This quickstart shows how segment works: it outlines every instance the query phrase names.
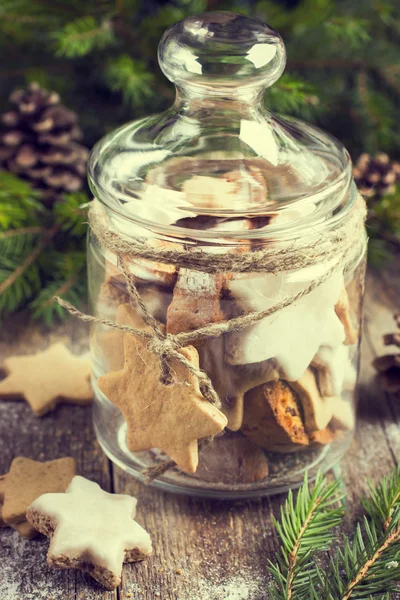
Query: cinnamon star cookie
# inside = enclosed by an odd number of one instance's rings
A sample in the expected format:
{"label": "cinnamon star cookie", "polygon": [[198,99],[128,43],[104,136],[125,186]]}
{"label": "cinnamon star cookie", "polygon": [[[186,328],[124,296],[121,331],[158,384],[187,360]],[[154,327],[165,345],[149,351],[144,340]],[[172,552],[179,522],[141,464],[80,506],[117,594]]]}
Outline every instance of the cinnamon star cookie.
{"label": "cinnamon star cookie", "polygon": [[24,398],[31,407],[34,413],[41,416],[53,409],[56,405],[62,402],[80,404],[87,404],[91,402],[93,396],[90,385],[91,362],[87,356],[74,356],[62,343],[55,343],[44,351],[33,355],[13,356],[5,360],[4,366],[7,376],[4,380],[0,381],[0,397],[6,400]]}
{"label": "cinnamon star cookie", "polygon": [[[168,360],[173,381],[167,384],[162,382],[162,374],[159,359],[148,349],[145,341],[127,334],[124,339],[124,348],[125,364],[122,370],[109,373],[99,378],[98,383],[100,389],[121,411],[127,423],[127,442],[129,449],[133,452],[159,448],[166,452],[178,465],[181,469],[190,473],[195,473],[198,463],[198,440],[221,432],[227,424],[227,419],[220,410],[204,399],[200,391],[197,378],[177,359]],[[188,346],[179,350],[185,358],[198,368],[199,364],[198,353],[194,347]]]}
{"label": "cinnamon star cookie", "polygon": [[136,499],[128,495],[107,493],[97,484],[82,477],[74,477],[65,493],[46,493],[34,501],[28,509],[27,517],[30,523],[39,531],[51,539],[46,561],[51,566],[62,569],[73,568],[87,572],[110,591],[114,589],[121,583],[122,563],[142,560],[152,552],[150,536],[134,519],[136,511]]}

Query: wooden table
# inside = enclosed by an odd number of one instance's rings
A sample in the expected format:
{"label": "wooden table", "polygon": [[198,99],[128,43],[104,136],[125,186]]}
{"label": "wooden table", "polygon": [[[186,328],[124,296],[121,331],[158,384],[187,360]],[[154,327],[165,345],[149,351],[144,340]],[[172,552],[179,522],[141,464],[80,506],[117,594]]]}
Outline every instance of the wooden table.
{"label": "wooden table", "polygon": [[[122,585],[116,592],[106,592],[89,577],[75,571],[59,571],[48,568],[45,559],[48,540],[25,541],[10,529],[0,530],[0,600],[168,600],[262,600],[268,598],[268,578],[266,572],[266,561],[279,546],[271,521],[271,514],[277,515],[282,497],[244,502],[210,501],[168,494],[139,484],[109,462],[98,446],[92,429],[90,408],[62,406],[43,418],[36,418],[24,402],[0,402],[0,473],[7,472],[13,458],[21,454],[39,460],[49,460],[70,454],[77,459],[80,472],[110,491],[131,493],[139,498],[138,521],[151,533],[155,553],[148,561],[124,566]],[[347,527],[360,511],[360,497],[367,489],[368,478],[375,482],[388,473],[400,457],[400,402],[390,398],[375,386],[371,358],[384,352],[382,333],[394,331],[393,312],[400,309],[400,269],[371,274],[368,278],[361,366],[361,396],[357,433],[349,451],[339,467],[345,482],[349,512]],[[45,348],[50,341],[62,340],[77,350],[84,350],[87,345],[87,329],[80,322],[71,321],[50,330],[15,317],[1,332],[0,351],[1,361],[7,355]]]}

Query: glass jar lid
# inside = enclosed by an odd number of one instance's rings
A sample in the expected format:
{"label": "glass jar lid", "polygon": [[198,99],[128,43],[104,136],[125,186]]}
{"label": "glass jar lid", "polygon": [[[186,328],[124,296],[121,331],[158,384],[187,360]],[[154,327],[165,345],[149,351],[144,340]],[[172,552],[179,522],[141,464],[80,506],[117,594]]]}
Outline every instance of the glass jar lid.
{"label": "glass jar lid", "polygon": [[217,230],[224,231],[224,236],[242,236],[271,232],[277,229],[304,227],[330,218],[345,205],[351,183],[351,163],[348,153],[338,141],[315,127],[292,118],[282,118],[271,114],[262,102],[265,89],[273,84],[283,72],[286,60],[284,44],[279,34],[260,20],[229,12],[211,12],[189,17],[170,27],[160,41],[158,52],[160,68],[176,87],[176,101],[166,112],[129,123],[102,139],[92,151],[89,163],[89,180],[93,193],[114,212],[149,227],[179,235],[187,233],[205,236]]}

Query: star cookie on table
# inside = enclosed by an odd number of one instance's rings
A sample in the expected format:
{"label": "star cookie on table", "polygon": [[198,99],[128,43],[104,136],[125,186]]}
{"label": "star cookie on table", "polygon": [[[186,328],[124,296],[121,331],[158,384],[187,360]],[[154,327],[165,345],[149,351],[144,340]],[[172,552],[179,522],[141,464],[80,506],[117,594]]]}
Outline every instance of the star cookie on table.
{"label": "star cookie on table", "polygon": [[33,355],[11,356],[4,361],[4,368],[7,374],[6,378],[0,381],[0,397],[6,400],[24,398],[31,407],[34,413],[41,416],[53,409],[56,405],[62,402],[80,404],[87,404],[91,402],[93,396],[90,385],[90,378],[91,364],[87,355],[81,357],[73,355],[63,344],[57,342],[44,351]]}
{"label": "star cookie on table", "polygon": [[150,536],[134,519],[136,512],[136,499],[128,495],[107,493],[96,483],[79,476],[75,476],[65,493],[46,493],[33,502],[29,508],[27,518],[37,530],[51,539],[47,559],[49,565],[60,569],[73,568],[87,572],[95,579],[109,590],[115,589],[120,583],[123,563],[142,560],[152,552]]}
{"label": "star cookie on table", "polygon": [[3,506],[5,491],[6,475],[1,475],[0,478],[0,528],[8,527],[9,526],[16,530],[21,536],[27,539],[31,539],[37,535],[37,532],[33,526],[25,519],[20,522],[12,524],[12,525],[5,522],[3,518]]}
{"label": "star cookie on table", "polygon": [[0,477],[0,502],[3,502],[1,513],[4,524],[16,529],[22,537],[31,538],[38,533],[26,519],[26,513],[29,505],[37,498],[47,492],[62,492],[66,490],[76,471],[75,459],[67,457],[47,462],[40,462],[24,457],[17,457],[12,462],[9,473]]}
{"label": "star cookie on table", "polygon": [[[220,410],[204,399],[200,391],[197,379],[184,365],[174,358],[169,361],[173,381],[166,386],[161,380],[162,375],[159,360],[148,348],[145,341],[127,334],[124,339],[125,364],[122,370],[108,373],[98,379],[99,389],[121,410],[127,423],[127,445],[132,452],[159,448],[166,452],[184,472],[195,473],[198,463],[198,440],[210,436],[214,436],[223,430],[227,423],[227,419]],[[179,350],[195,367],[199,366],[198,353],[194,347],[188,346]]]}

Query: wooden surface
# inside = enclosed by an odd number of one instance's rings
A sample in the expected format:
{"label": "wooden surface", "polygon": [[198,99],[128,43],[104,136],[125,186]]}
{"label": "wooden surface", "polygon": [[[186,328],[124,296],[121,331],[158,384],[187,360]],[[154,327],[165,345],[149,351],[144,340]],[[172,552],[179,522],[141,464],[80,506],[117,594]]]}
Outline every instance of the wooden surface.
{"label": "wooden surface", "polygon": [[[62,406],[43,418],[36,418],[24,402],[0,402],[0,473],[6,472],[14,456],[23,455],[39,460],[49,460],[70,454],[77,459],[80,473],[96,481],[107,490],[134,494],[139,500],[137,520],[149,531],[153,539],[154,555],[142,563],[124,566],[122,586],[115,592],[106,592],[89,577],[75,571],[59,571],[48,568],[45,561],[47,540],[24,541],[10,529],[0,530],[0,600],[178,600],[263,600],[269,598],[266,561],[278,547],[270,516],[278,513],[281,497],[246,502],[208,501],[172,495],[142,486],[109,463],[98,446],[92,429],[90,408]],[[349,516],[347,527],[360,511],[360,497],[367,489],[367,478],[375,482],[388,473],[400,457],[400,402],[390,398],[377,388],[373,380],[372,357],[383,353],[382,334],[394,330],[393,312],[400,309],[400,268],[397,273],[392,271],[368,275],[361,366],[361,393],[357,433],[350,449],[338,469],[342,473],[346,487]],[[78,351],[87,348],[87,330],[81,323],[72,321],[51,331],[15,319],[7,323],[0,335],[0,361],[10,354],[23,353],[45,347],[52,341],[60,338]]]}

